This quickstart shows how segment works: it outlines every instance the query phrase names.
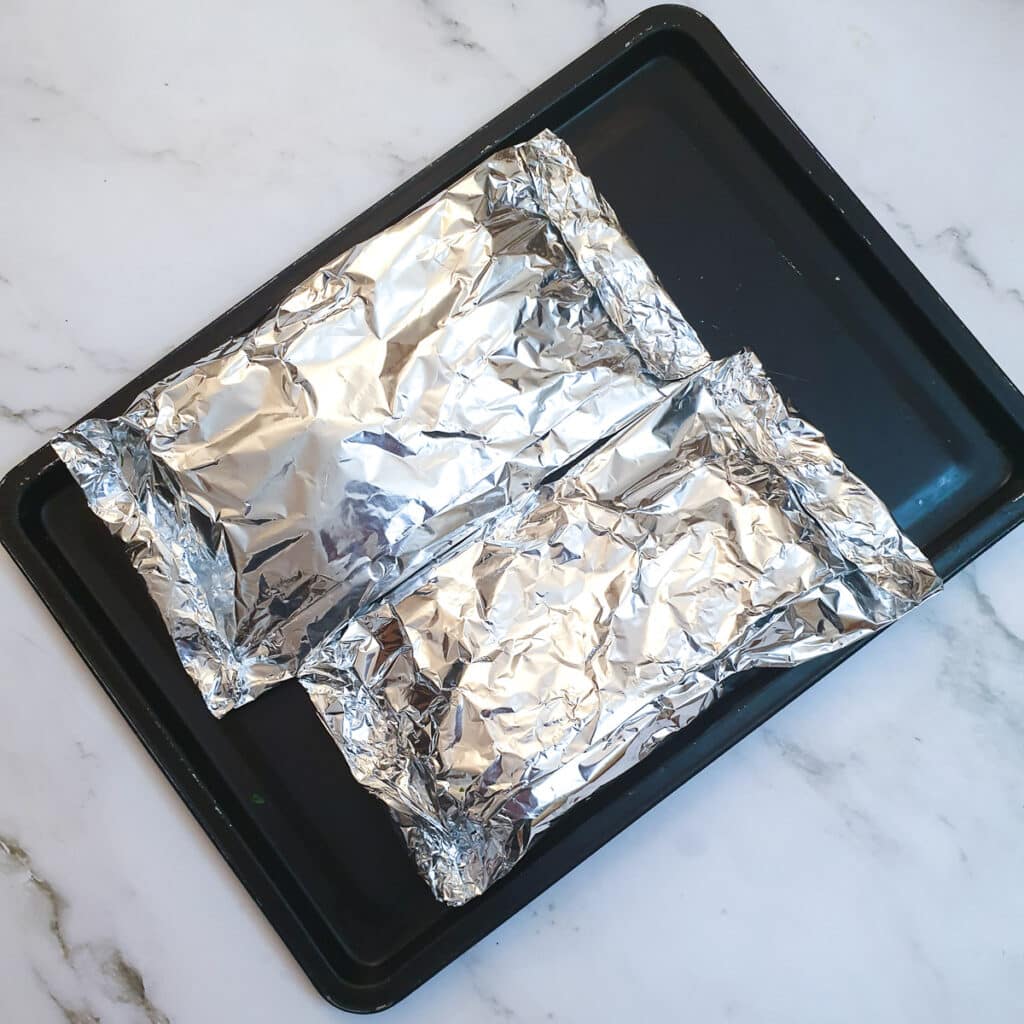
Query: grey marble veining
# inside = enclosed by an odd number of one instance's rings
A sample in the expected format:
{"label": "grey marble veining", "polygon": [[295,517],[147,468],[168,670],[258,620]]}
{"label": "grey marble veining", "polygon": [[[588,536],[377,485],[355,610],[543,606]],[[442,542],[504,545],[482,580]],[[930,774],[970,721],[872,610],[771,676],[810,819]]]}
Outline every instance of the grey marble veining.
{"label": "grey marble veining", "polygon": [[[26,906],[22,909],[30,931],[45,928],[52,941],[48,956],[34,956],[31,971],[40,989],[70,1024],[91,1024],[121,1013],[121,1007],[134,1008],[136,1016],[152,1024],[170,1024],[169,1019],[150,999],[142,975],[118,947],[107,942],[70,941],[64,928],[68,902],[62,893],[38,873],[28,852],[11,836],[0,836],[0,870],[9,880],[9,886]],[[21,910],[14,899],[14,914]]]}
{"label": "grey marble veining", "polygon": [[[935,600],[852,658],[383,1019],[396,1022],[693,1020],[772,1021],[1010,1022],[1024,1019],[1024,892],[1018,883],[1024,836],[1024,534],[999,543]],[[220,0],[113,7],[8,0],[0,11],[0,460],[4,470],[267,277],[644,6],[618,0],[395,0],[236,5]],[[333,1021],[340,1015],[322,1003],[12,565],[2,559],[0,580],[0,1020],[46,1024]],[[1024,6],[1004,0],[886,3],[882,0],[719,0],[700,5],[1018,384],[1024,384],[1024,196],[1019,187],[1024,141],[1010,98],[1024,94]]]}

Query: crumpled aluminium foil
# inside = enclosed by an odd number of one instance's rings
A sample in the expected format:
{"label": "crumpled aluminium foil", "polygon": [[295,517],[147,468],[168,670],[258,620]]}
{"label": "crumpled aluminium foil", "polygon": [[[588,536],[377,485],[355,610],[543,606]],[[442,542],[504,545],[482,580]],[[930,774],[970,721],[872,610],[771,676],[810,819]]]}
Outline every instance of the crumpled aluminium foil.
{"label": "crumpled aluminium foil", "polygon": [[183,664],[215,714],[221,715],[296,673],[303,657],[328,631],[466,534],[481,518],[510,502],[661,396],[661,379],[681,379],[707,362],[707,354],[560,139],[548,132],[497,154],[404,220],[331,262],[295,289],[263,323],[201,362],[144,391],[122,417],[84,421],[52,444],[80,484],[93,511],[123,539],[167,625]]}
{"label": "crumpled aluminium foil", "polygon": [[690,723],[719,693],[728,675],[757,666],[786,666],[848,645],[896,619],[939,588],[940,581],[924,556],[899,530],[882,502],[835,457],[819,432],[787,410],[754,356],[746,352],[707,367],[566,476],[513,504],[476,538],[396,591],[394,598],[330,636],[307,660],[302,682],[359,781],[388,804],[422,873],[439,900],[461,905],[501,878],[557,816],[642,759],[659,741]]}

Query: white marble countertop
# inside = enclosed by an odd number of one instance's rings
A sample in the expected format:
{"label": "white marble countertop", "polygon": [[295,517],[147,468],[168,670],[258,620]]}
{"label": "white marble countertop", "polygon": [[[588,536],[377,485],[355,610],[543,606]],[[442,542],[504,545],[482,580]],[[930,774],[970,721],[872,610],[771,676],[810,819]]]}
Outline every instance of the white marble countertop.
{"label": "white marble countertop", "polygon": [[[396,1022],[693,1020],[768,1021],[1007,1021],[1024,1019],[1024,600],[1024,530],[997,545],[926,608],[890,630],[385,1017]],[[0,466],[7,468],[242,295],[643,6],[632,0],[439,0],[135,3],[110,5],[5,0],[0,14]],[[8,559],[0,557],[0,1020],[41,1024],[329,1021],[342,1016],[323,1003]],[[1024,7],[1010,1],[716,0],[700,5],[1013,378],[1024,386],[1024,193],[1021,188]]]}

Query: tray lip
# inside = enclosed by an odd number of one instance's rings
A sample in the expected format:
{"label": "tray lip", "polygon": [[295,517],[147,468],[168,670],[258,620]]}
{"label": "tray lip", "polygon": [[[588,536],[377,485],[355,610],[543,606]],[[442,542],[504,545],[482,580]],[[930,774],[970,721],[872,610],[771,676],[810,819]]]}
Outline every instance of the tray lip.
{"label": "tray lip", "polygon": [[[558,102],[640,43],[660,34],[688,36],[736,90],[768,133],[812,178],[817,189],[871,248],[886,272],[973,373],[1012,424],[1024,433],[1024,396],[740,58],[710,20],[692,8],[665,3],[640,13],[262,284],[105,399],[82,419],[125,407],[144,388],[178,367],[180,354],[204,340],[215,345],[221,326],[241,307],[295,275],[301,266],[336,255],[341,237],[361,237],[394,220],[503,145],[549,115]],[[345,976],[321,950],[244,837],[236,832],[154,711],[136,694],[120,662],[106,647],[29,534],[19,512],[32,489],[58,461],[48,442],[18,464],[0,482],[0,540],[85,662],[321,995],[340,1009],[369,1013],[395,1004],[523,906],[518,904],[472,935],[451,954],[427,963],[416,953],[394,964],[392,971],[366,984]],[[1024,501],[1011,501],[995,509],[948,545],[935,565],[947,579],[1024,519]],[[592,853],[677,786],[662,783],[640,811],[590,847]],[[579,862],[549,875],[533,898]]]}

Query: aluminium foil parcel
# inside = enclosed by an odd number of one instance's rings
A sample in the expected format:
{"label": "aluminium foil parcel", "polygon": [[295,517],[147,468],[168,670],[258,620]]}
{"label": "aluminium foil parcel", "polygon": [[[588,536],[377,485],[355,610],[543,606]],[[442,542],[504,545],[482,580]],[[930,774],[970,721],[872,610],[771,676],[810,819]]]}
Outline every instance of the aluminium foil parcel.
{"label": "aluminium foil parcel", "polygon": [[663,396],[666,382],[685,377],[707,363],[707,354],[562,141],[548,131],[530,141],[499,152],[405,219],[333,260],[297,287],[253,330],[140,394],[122,416],[83,421],[52,444],[82,488],[92,510],[123,540],[174,641],[179,657],[214,714],[222,715],[298,672],[305,656],[327,633],[477,528],[482,520],[526,492]]}
{"label": "aluminium foil parcel", "polygon": [[514,501],[476,537],[399,588],[392,598],[333,633],[307,658],[301,681],[357,779],[389,806],[423,876],[439,900],[461,905],[505,874],[559,816],[633,765],[704,711],[736,672],[759,667],[784,667],[845,647],[894,621],[939,588],[940,581],[924,555],[898,528],[885,506],[835,455],[820,432],[788,410],[753,354],[744,352],[699,371],[568,474]]}

